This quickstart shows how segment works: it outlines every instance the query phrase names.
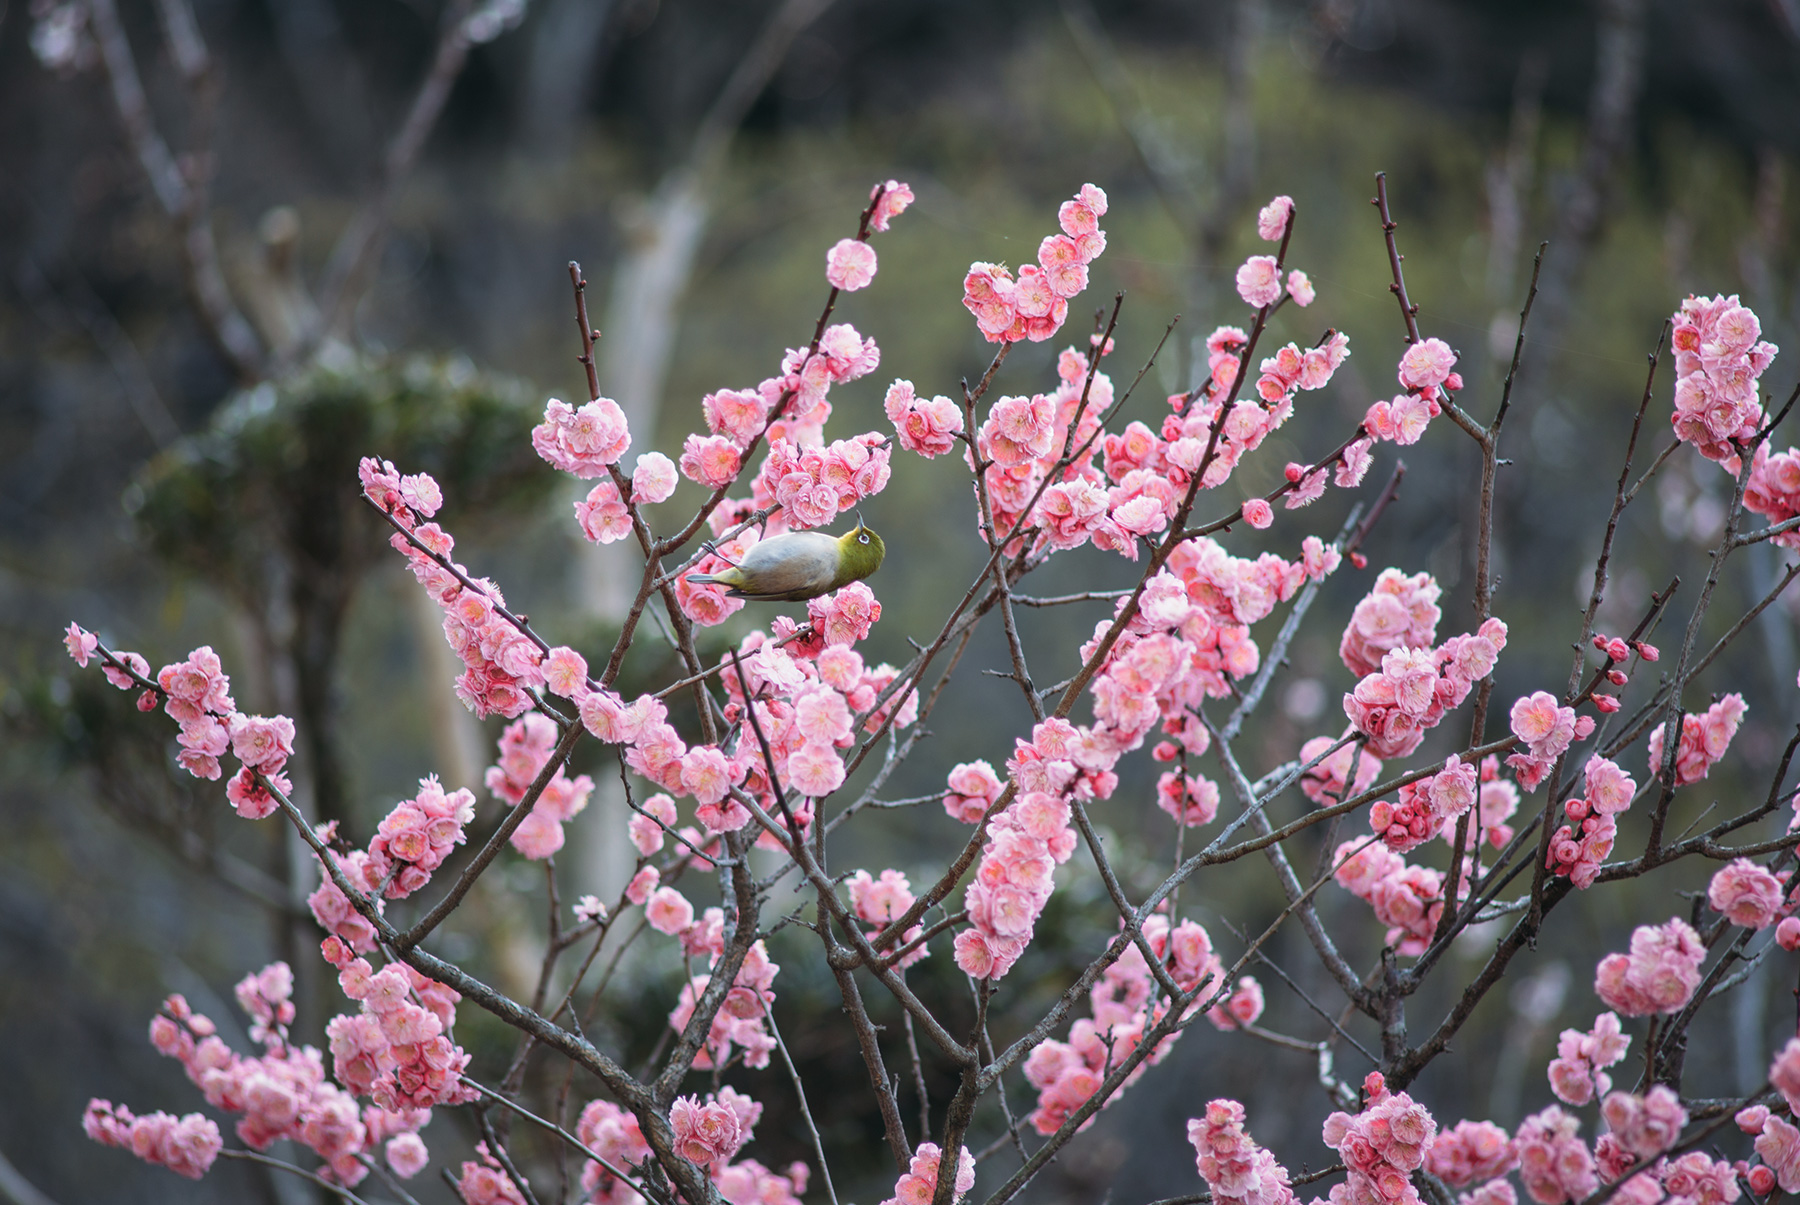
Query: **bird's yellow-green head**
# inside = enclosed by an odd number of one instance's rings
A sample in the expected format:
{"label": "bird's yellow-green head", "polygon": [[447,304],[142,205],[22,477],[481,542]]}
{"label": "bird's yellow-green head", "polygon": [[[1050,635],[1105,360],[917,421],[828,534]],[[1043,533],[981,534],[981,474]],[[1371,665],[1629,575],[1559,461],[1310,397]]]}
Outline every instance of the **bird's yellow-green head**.
{"label": "bird's yellow-green head", "polygon": [[831,587],[834,590],[855,581],[863,580],[873,574],[881,565],[885,556],[885,546],[881,536],[863,524],[859,515],[857,526],[838,538],[839,566]]}

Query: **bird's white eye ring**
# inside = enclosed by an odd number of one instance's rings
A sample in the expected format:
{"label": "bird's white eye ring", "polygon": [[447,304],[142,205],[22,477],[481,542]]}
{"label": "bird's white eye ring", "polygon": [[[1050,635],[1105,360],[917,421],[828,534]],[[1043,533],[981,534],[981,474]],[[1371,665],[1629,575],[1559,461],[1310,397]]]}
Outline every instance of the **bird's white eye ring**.
{"label": "bird's white eye ring", "polygon": [[860,533],[858,537],[859,543],[866,545],[869,541],[869,537],[867,533]]}

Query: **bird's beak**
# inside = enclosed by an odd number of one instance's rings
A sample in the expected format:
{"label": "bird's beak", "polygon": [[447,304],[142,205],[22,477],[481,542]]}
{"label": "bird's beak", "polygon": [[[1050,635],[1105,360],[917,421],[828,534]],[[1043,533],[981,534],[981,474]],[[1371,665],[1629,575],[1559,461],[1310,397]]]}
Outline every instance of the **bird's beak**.
{"label": "bird's beak", "polygon": [[857,517],[857,526],[858,530],[864,529],[864,524],[863,519],[860,513],[860,508],[855,512]]}

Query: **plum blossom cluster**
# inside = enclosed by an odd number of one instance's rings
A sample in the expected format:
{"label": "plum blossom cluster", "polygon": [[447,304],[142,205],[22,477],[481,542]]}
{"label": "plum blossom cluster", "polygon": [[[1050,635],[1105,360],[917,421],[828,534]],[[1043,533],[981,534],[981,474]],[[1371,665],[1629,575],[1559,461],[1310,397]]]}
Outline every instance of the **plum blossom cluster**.
{"label": "plum blossom cluster", "polygon": [[199,1113],[191,1113],[179,1118],[162,1111],[142,1116],[134,1115],[128,1107],[93,1098],[86,1107],[82,1120],[84,1131],[90,1139],[105,1145],[124,1148],[148,1163],[163,1166],[190,1179],[199,1180],[211,1166],[223,1145],[217,1123]]}
{"label": "plum blossom cluster", "polygon": [[[1361,743],[1347,738],[1334,739],[1325,735],[1304,741],[1299,752],[1299,762],[1308,768],[1303,771],[1300,781],[1301,790],[1316,806],[1330,806],[1360,794],[1374,783],[1379,774],[1382,762],[1367,752]],[[1353,764],[1356,768],[1353,777],[1350,769]]]}
{"label": "plum blossom cluster", "polygon": [[1785,899],[1786,887],[1781,877],[1745,858],[1736,858],[1713,875],[1708,887],[1708,902],[1714,910],[1724,914],[1731,923],[1747,928],[1760,930],[1776,922],[1789,907]]}
{"label": "plum blossom cluster", "polygon": [[[1028,511],[1030,524],[1039,529],[1036,549],[1058,551],[1074,548],[1091,541],[1103,549],[1122,550],[1132,537],[1113,512],[1139,495],[1134,490],[1109,491],[1106,478],[1093,466],[1102,416],[1114,402],[1114,386],[1109,375],[1092,366],[1092,360],[1110,351],[1110,342],[1089,355],[1066,347],[1057,360],[1058,385],[1052,392],[998,398],[975,433],[972,450],[965,451],[965,462],[973,469],[978,455],[994,530],[988,531],[984,515],[976,515],[981,536],[988,541],[1018,532]],[[1137,516],[1145,530],[1152,505],[1143,502],[1126,517]],[[1066,454],[1071,464],[1058,470]]]}
{"label": "plum blossom cluster", "polygon": [[1438,724],[1449,711],[1461,705],[1476,682],[1490,674],[1507,640],[1507,625],[1497,618],[1488,618],[1475,633],[1450,637],[1436,648],[1397,646],[1384,653],[1378,670],[1366,674],[1343,699],[1344,711],[1357,731],[1365,735],[1370,753],[1383,760],[1407,756],[1416,751],[1427,731]]}
{"label": "plum blossom cluster", "polygon": [[1736,476],[1740,467],[1739,446],[1753,438],[1765,417],[1757,392],[1757,380],[1779,351],[1775,345],[1760,339],[1761,329],[1757,316],[1733,295],[1704,299],[1691,294],[1673,315],[1672,347],[1675,353],[1674,412],[1670,418],[1677,437]]}
{"label": "plum blossom cluster", "polygon": [[[1370,905],[1379,921],[1388,926],[1386,941],[1404,955],[1423,954],[1444,910],[1444,873],[1410,863],[1386,845],[1365,837],[1341,843],[1334,853],[1334,878],[1339,885]],[[1466,874],[1458,898],[1468,889]]]}
{"label": "plum blossom cluster", "polygon": [[[724,711],[728,722],[742,724],[730,761],[732,777],[768,810],[776,809],[776,784],[809,800],[821,799],[841,787],[846,773],[840,751],[854,746],[859,718],[862,732],[874,733],[891,718],[897,728],[905,729],[917,719],[918,695],[910,685],[881,700],[900,672],[886,662],[870,668],[852,645],[867,636],[881,609],[867,585],[853,583],[835,594],[808,602],[810,633],[806,639],[772,640],[763,633],[750,633],[739,646],[743,681],[737,665],[726,665],[720,678],[730,699]],[[768,757],[744,713],[749,700],[754,700],[756,724],[768,746]],[[720,831],[748,822],[749,812],[732,803],[744,820],[720,826],[702,814],[702,822]],[[793,811],[803,830],[810,822],[810,803],[802,803]],[[781,619],[775,629],[797,635],[790,622]]]}
{"label": "plum blossom cluster", "polygon": [[[1091,684],[1095,724],[1083,737],[1084,756],[1107,774],[1120,756],[1137,748],[1155,727],[1169,740],[1159,742],[1152,755],[1160,762],[1204,754],[1211,739],[1195,710],[1205,699],[1228,696],[1231,681],[1256,672],[1261,654],[1249,631],[1250,625],[1267,616],[1278,603],[1292,598],[1306,579],[1320,580],[1337,565],[1335,548],[1309,549],[1306,560],[1290,563],[1270,553],[1253,560],[1232,556],[1210,539],[1202,537],[1178,546],[1163,568],[1146,583],[1133,613],[1102,662]],[[1080,652],[1084,660],[1094,656],[1113,623],[1101,619]],[[1202,812],[1209,793],[1196,779],[1197,802]],[[1115,612],[1122,613],[1127,600],[1120,600]]]}
{"label": "plum blossom cluster", "polygon": [[454,1023],[458,992],[426,978],[405,964],[391,963],[376,972],[364,958],[343,957],[340,950],[338,983],[346,996],[361,1003],[360,1014],[335,1016],[326,1026],[336,1079],[357,1095],[368,1095],[381,1107],[394,1111],[428,1109],[437,1105],[461,1104],[478,1097],[476,1091],[460,1081],[471,1057],[446,1035]]}
{"label": "plum blossom cluster", "polygon": [[1221,1205],[1292,1205],[1296,1200],[1287,1170],[1251,1138],[1244,1127],[1244,1107],[1233,1099],[1216,1099],[1208,1102],[1203,1117],[1187,1121],[1187,1137],[1196,1152],[1196,1168],[1212,1192],[1213,1200]]}
{"label": "plum blossom cluster", "polygon": [[727,1087],[719,1096],[710,1096],[704,1101],[694,1097],[679,1097],[671,1104],[670,1115],[676,1149],[684,1158],[709,1169],[732,1158],[749,1138],[751,1130],[762,1111],[761,1104]]}
{"label": "plum blossom cluster", "polygon": [[[669,1110],[676,1148],[682,1156],[705,1168],[726,1201],[754,1202],[758,1205],[797,1205],[809,1179],[809,1167],[796,1160],[780,1175],[753,1159],[730,1162],[752,1138],[752,1132],[763,1111],[762,1104],[728,1086],[705,1098],[679,1097]],[[617,1167],[645,1162],[651,1154],[635,1119],[607,1101],[594,1101],[584,1110],[577,1130],[592,1149]],[[583,1187],[589,1187],[594,1205],[628,1205],[643,1198],[596,1162],[590,1161],[583,1175]]]}
{"label": "plum blossom cluster", "polygon": [[961,410],[952,399],[940,394],[928,399],[919,397],[911,380],[895,379],[884,397],[884,412],[895,427],[898,439],[902,446],[928,459],[950,452],[964,429],[964,418]]}
{"label": "plum blossom cluster", "polygon": [[1518,1165],[1518,1151],[1503,1128],[1490,1121],[1464,1121],[1440,1131],[1427,1152],[1424,1169],[1458,1189],[1503,1175]]}
{"label": "plum blossom cluster", "polygon": [[1462,377],[1453,370],[1457,360],[1455,352],[1439,338],[1424,338],[1410,345],[1399,362],[1397,376],[1403,391],[1391,399],[1373,403],[1366,413],[1361,429],[1370,437],[1406,445],[1416,443],[1423,435],[1430,421],[1442,412],[1442,404],[1463,386]]}
{"label": "plum blossom cluster", "polygon": [[[700,1070],[726,1066],[738,1050],[746,1067],[765,1068],[777,1041],[766,1030],[765,1021],[776,998],[771,986],[781,967],[770,959],[764,942],[759,939],[749,948],[721,1008],[715,1013],[702,1050],[693,1065]],[[696,922],[692,905],[670,886],[653,892],[645,907],[652,927],[676,937],[689,957],[706,955],[709,967],[716,967],[724,952],[723,910],[709,907]],[[685,1030],[713,976],[709,974],[692,976],[683,987],[677,1003],[667,1018],[669,1026],[677,1035]]]}
{"label": "plum blossom cluster", "polygon": [[1599,1014],[1590,1030],[1585,1032],[1570,1028],[1562,1031],[1559,1037],[1557,1056],[1548,1066],[1548,1077],[1553,1092],[1559,1099],[1570,1105],[1584,1105],[1610,1092],[1612,1080],[1604,1069],[1623,1061],[1631,1040],[1624,1035],[1617,1013],[1607,1012]]}
{"label": "plum blossom cluster", "polygon": [[[513,719],[532,706],[529,690],[543,686],[546,651],[508,615],[500,588],[488,578],[472,579],[464,567],[449,560],[455,540],[436,523],[426,522],[442,504],[442,492],[427,474],[401,476],[391,463],[364,457],[358,469],[365,497],[401,528],[389,540],[407,559],[414,576],[445,613],[443,628],[447,641],[466,666],[456,685],[457,695],[480,718],[494,713]],[[591,465],[582,459],[610,427],[597,412],[584,417],[552,399],[545,423],[534,431],[534,446],[551,462],[579,476],[596,476],[610,460],[597,460]],[[620,413],[617,449],[609,454],[614,461],[629,441]]]}
{"label": "plum blossom cluster", "polygon": [[671,497],[677,482],[677,465],[661,452],[649,451],[639,456],[629,483],[629,494],[622,493],[617,483],[609,478],[599,481],[584,499],[575,503],[575,515],[583,534],[591,541],[598,544],[611,543],[631,535],[634,530],[630,506],[659,503]]}
{"label": "plum blossom cluster", "polygon": [[[425,885],[452,848],[466,840],[465,828],[474,816],[474,796],[467,788],[447,793],[435,777],[422,778],[417,796],[399,802],[380,823],[366,850],[328,851],[334,865],[355,888],[368,894],[380,909],[385,899],[402,899]],[[375,950],[376,929],[357,909],[328,873],[306,900],[311,913],[327,934],[326,957],[336,965],[340,948],[359,954]],[[329,840],[336,826],[321,828],[321,838]]]}
{"label": "plum blossom cluster", "polygon": [[1227,998],[1207,1010],[1206,1017],[1219,1030],[1229,1030],[1253,1025],[1263,1012],[1265,1005],[1265,995],[1260,982],[1252,976],[1240,976],[1237,984]]}
{"label": "plum blossom cluster", "polygon": [[1595,723],[1591,716],[1577,716],[1573,707],[1559,705],[1555,697],[1547,692],[1539,691],[1515,700],[1509,715],[1511,732],[1525,748],[1508,756],[1507,763],[1514,771],[1516,779],[1523,790],[1532,791],[1549,774],[1556,760],[1565,753],[1576,739],[1585,739],[1594,731]]}
{"label": "plum blossom cluster", "polygon": [[[577,1138],[589,1149],[614,1168],[624,1169],[644,1163],[651,1157],[651,1149],[643,1135],[637,1118],[610,1101],[596,1098],[582,1110],[575,1128]],[[583,1164],[581,1186],[595,1205],[633,1205],[642,1198],[627,1182],[616,1176],[600,1162],[590,1159]]]}
{"label": "plum blossom cluster", "polygon": [[1347,1168],[1346,1179],[1330,1189],[1331,1205],[1418,1205],[1420,1198],[1409,1177],[1422,1166],[1437,1134],[1437,1124],[1425,1107],[1412,1100],[1408,1094],[1389,1091],[1381,1074],[1373,1071],[1364,1079],[1364,1108],[1355,1115],[1334,1111],[1323,1125],[1324,1144],[1338,1151]]}
{"label": "plum blossom cluster", "polygon": [[1066,745],[1074,727],[1065,721],[1046,720],[1036,728],[1031,745],[1021,742],[1013,782],[1030,781],[1032,788],[1021,788],[1013,802],[990,821],[981,859],[964,896],[970,923],[954,940],[957,965],[974,978],[1000,979],[1008,972],[1033,936],[1036,922],[1053,892],[1053,868],[1069,860],[1076,843],[1067,800],[1057,792],[1074,782],[1077,772]]}
{"label": "plum blossom cluster", "polygon": [[[498,743],[498,762],[486,770],[485,786],[508,806],[519,806],[550,759],[560,735],[555,722],[540,712],[532,711],[506,727]],[[585,808],[594,785],[590,776],[582,774],[570,779],[559,765],[527,815],[510,837],[511,844],[527,858],[542,859],[552,855],[564,845],[563,825]]]}
{"label": "plum blossom cluster", "polygon": [[[179,724],[177,764],[195,777],[216,781],[222,774],[219,758],[230,752],[241,765],[226,785],[227,798],[241,817],[261,820],[280,806],[264,782],[285,795],[293,788],[283,769],[294,750],[295,726],[290,718],[245,715],[237,710],[221,660],[210,646],[199,646],[183,660],[159,668],[152,688],[142,690],[137,703],[139,711],[154,710],[160,698],[165,712]],[[134,690],[148,682],[148,662],[135,651],[102,655],[97,637],[72,622],[64,634],[64,644],[78,666],[85,668],[90,658],[101,655],[103,675],[120,690]]]}
{"label": "plum blossom cluster", "polygon": [[853,509],[858,502],[884,490],[891,477],[891,451],[886,437],[874,431],[846,440],[836,440],[828,446],[804,446],[784,438],[772,440],[766,460],[754,483],[754,500],[759,508],[778,503],[780,520],[789,528],[797,530],[820,526]]}
{"label": "plum blossom cluster", "polygon": [[1580,1201],[1600,1187],[1592,1153],[1579,1135],[1580,1121],[1559,1106],[1553,1105],[1526,1119],[1518,1129],[1514,1141],[1518,1153],[1520,1178],[1530,1196],[1541,1205],[1561,1205],[1565,1202]]}
{"label": "plum blossom cluster", "polygon": [[[1675,781],[1677,786],[1684,786],[1705,778],[1714,764],[1723,757],[1748,708],[1741,694],[1732,692],[1712,703],[1704,713],[1682,715],[1681,734],[1675,756]],[[1652,775],[1660,779],[1664,771],[1665,727],[1659,724],[1651,733],[1648,743],[1648,761]]]}
{"label": "plum blossom cluster", "polygon": [[983,759],[954,766],[948,775],[946,792],[943,798],[944,809],[952,818],[968,824],[978,823],[1001,796],[1004,786],[990,763]]}
{"label": "plum blossom cluster", "polygon": [[[1483,758],[1479,766],[1476,806],[1471,814],[1466,853],[1474,854],[1483,842],[1495,849],[1504,848],[1514,835],[1514,829],[1506,822],[1518,811],[1520,795],[1516,785],[1500,776],[1498,757],[1491,754]],[[1447,822],[1441,835],[1446,842],[1453,842],[1456,821]]]}
{"label": "plum blossom cluster", "polygon": [[[532,432],[532,443],[539,456],[556,468],[582,479],[591,479],[608,475],[608,469],[629,449],[631,438],[626,415],[615,401],[602,396],[576,408],[554,397],[547,402],[544,419]],[[428,518],[433,511],[420,511]]]}
{"label": "plum blossom cluster", "polygon": [[[867,636],[881,608],[865,584],[855,582],[832,595],[809,601],[810,627],[805,638],[785,619],[775,626],[795,638],[782,641],[754,631],[739,645],[739,662],[724,661],[720,677],[729,698],[724,718],[740,728],[731,746],[687,745],[669,721],[666,705],[648,694],[628,704],[610,689],[590,689],[582,675],[571,675],[570,694],[588,731],[603,741],[624,746],[626,765],[676,798],[692,796],[698,804],[696,818],[712,833],[736,831],[749,823],[752,815],[733,792],[746,791],[766,809],[776,809],[776,786],[806,798],[791,809],[804,830],[810,824],[811,800],[825,797],[842,785],[846,771],[840,751],[854,745],[859,715],[865,731],[874,732],[889,720],[902,729],[917,719],[918,695],[911,686],[880,700],[899,674],[890,664],[869,667],[851,644]],[[660,827],[644,818],[634,823],[633,839],[646,856],[660,847]],[[746,689],[755,702],[756,726],[745,721]],[[766,756],[756,728],[769,745]],[[672,805],[663,825],[673,824]]]}
{"label": "plum blossom cluster", "polygon": [[[919,1145],[909,1163],[908,1171],[896,1180],[894,1196],[883,1201],[880,1205],[927,1205],[933,1199],[940,1168],[942,1152],[936,1143],[924,1142]],[[953,1188],[952,1204],[959,1202],[973,1186],[976,1174],[974,1156],[964,1147],[959,1149]]]}
{"label": "plum blossom cluster", "polygon": [[1628,954],[1610,953],[1598,965],[1594,989],[1611,1008],[1627,1016],[1675,1013],[1685,1006],[1698,985],[1706,947],[1696,932],[1684,921],[1675,916],[1661,926],[1638,926],[1631,936]]}
{"label": "plum blossom cluster", "polygon": [[[1660,1160],[1654,1167],[1630,1178],[1620,1188],[1618,1196],[1632,1205],[1727,1205],[1739,1198],[1738,1169],[1729,1161],[1713,1158],[1701,1151],[1690,1151],[1672,1160]],[[1605,1136],[1597,1146],[1606,1146]]]}
{"label": "plum blossom cluster", "polygon": [[[876,274],[878,261],[875,251],[865,236],[841,239],[827,253],[826,279],[834,288],[846,291],[857,291],[867,286]],[[887,231],[892,218],[904,211],[914,201],[914,194],[908,185],[894,180],[890,180],[873,188],[871,195],[873,207],[869,215],[869,228],[873,231]]]}
{"label": "plum blossom cluster", "polygon": [[1586,889],[1595,881],[1606,857],[1610,855],[1616,838],[1616,816],[1629,808],[1637,788],[1635,780],[1616,764],[1596,754],[1588,762],[1584,771],[1585,797],[1571,797],[1564,805],[1570,823],[1562,825],[1552,837],[1546,857],[1548,869],[1557,874],[1567,876],[1577,888]]}
{"label": "plum blossom cluster", "polygon": [[[1108,474],[1114,473],[1114,465],[1159,469],[1184,491],[1197,473],[1204,488],[1215,488],[1227,481],[1245,455],[1255,450],[1293,415],[1297,391],[1323,389],[1349,354],[1348,337],[1335,331],[1313,348],[1303,350],[1291,343],[1261,363],[1255,398],[1238,398],[1240,377],[1249,351],[1249,337],[1240,327],[1225,325],[1214,330],[1207,339],[1209,376],[1198,390],[1168,397],[1172,413],[1163,419],[1159,436],[1141,423],[1130,423],[1122,434],[1106,439]],[[1289,465],[1286,473],[1291,488],[1286,505],[1291,509],[1319,498],[1328,483],[1323,465]],[[1341,488],[1358,485],[1370,464],[1367,441],[1359,441],[1344,452],[1332,480]]]}
{"label": "plum blossom cluster", "polygon": [[[1098,1089],[1105,1078],[1138,1047],[1147,1029],[1167,1014],[1168,1001],[1156,999],[1156,978],[1136,943],[1128,945],[1090,990],[1091,1015],[1073,1022],[1067,1043],[1048,1038],[1033,1049],[1023,1066],[1027,1079],[1039,1092],[1038,1103],[1028,1119],[1041,1135],[1054,1134]],[[1166,915],[1152,914],[1141,927],[1146,943],[1180,990],[1194,998],[1196,1005],[1216,992],[1223,979],[1223,967],[1203,926],[1187,919],[1172,928]],[[1182,1030],[1178,1029],[1160,1042],[1120,1085],[1120,1092],[1165,1057]]]}
{"label": "plum blossom cluster", "polygon": [[1396,804],[1378,800],[1370,809],[1370,826],[1395,853],[1404,854],[1433,837],[1453,834],[1454,822],[1470,809],[1477,797],[1478,773],[1476,767],[1451,755],[1437,775],[1401,786]]}
{"label": "plum blossom cluster", "polygon": [[[235,988],[235,997],[251,1018],[251,1036],[265,1048],[258,1058],[239,1055],[224,1043],[211,1019],[193,1012],[182,995],[170,995],[149,1028],[152,1045],[162,1054],[177,1059],[211,1106],[238,1116],[236,1135],[252,1149],[263,1151],[279,1140],[291,1140],[312,1150],[324,1163],[320,1175],[352,1187],[368,1174],[363,1157],[385,1143],[388,1166],[404,1178],[417,1174],[429,1158],[417,1131],[430,1120],[430,1106],[390,1101],[359,1107],[352,1093],[327,1079],[320,1051],[290,1044],[286,1029],[294,1016],[290,967],[278,962],[244,978]],[[197,1179],[222,1146],[215,1124],[195,1113],[177,1123],[164,1113],[132,1121],[128,1112],[97,1101],[89,1106],[89,1136],[112,1145],[127,1145],[141,1157]],[[115,1141],[123,1132],[129,1141]]]}
{"label": "plum blossom cluster", "polygon": [[1437,625],[1442,615],[1438,603],[1442,589],[1428,572],[1408,576],[1392,567],[1382,570],[1367,595],[1357,603],[1340,641],[1339,656],[1347,668],[1359,678],[1378,671],[1385,655],[1396,648],[1430,648],[1435,644]]}
{"label": "plum blossom cluster", "polygon": [[1106,238],[1097,221],[1107,212],[1107,196],[1101,189],[1090,183],[1059,208],[1060,234],[1046,236],[1039,245],[1036,264],[1021,265],[1016,279],[1004,265],[974,262],[965,277],[963,304],[977,320],[978,328],[988,342],[1043,341],[1053,336],[1067,318],[1069,301],[1087,288],[1089,264],[1105,250]]}
{"label": "plum blossom cluster", "polygon": [[[1767,444],[1759,444],[1754,454],[1751,474],[1745,486],[1744,505],[1747,510],[1765,516],[1773,526],[1800,516],[1800,448],[1790,446],[1785,452],[1770,454]],[[1788,548],[1800,548],[1800,531],[1790,530],[1775,535],[1771,538],[1773,543]]]}
{"label": "plum blossom cluster", "polygon": [[1800,1192],[1800,1128],[1763,1105],[1751,1105],[1735,1113],[1734,1120],[1743,1132],[1754,1137],[1754,1151],[1763,1162],[1754,1166],[1744,1165],[1738,1168],[1756,1194],[1765,1196],[1778,1185],[1786,1193]]}
{"label": "plum blossom cluster", "polygon": [[1659,1083],[1642,1096],[1624,1092],[1612,1092],[1602,1101],[1601,1112],[1610,1130],[1596,1142],[1595,1156],[1602,1179],[1610,1183],[1617,1182],[1637,1161],[1655,1159],[1675,1145],[1688,1121],[1688,1115],[1675,1091]]}
{"label": "plum blossom cluster", "polygon": [[1179,824],[1188,827],[1198,827],[1211,823],[1216,817],[1220,799],[1218,784],[1209,779],[1176,771],[1165,771],[1158,779],[1156,790],[1158,807]]}
{"label": "plum blossom cluster", "polygon": [[[873,926],[868,935],[872,937],[893,921],[899,919],[915,902],[908,878],[902,872],[889,868],[872,878],[866,870],[857,870],[846,882],[853,911],[859,920]],[[922,942],[906,952],[894,965],[903,969],[916,963],[929,955],[929,947]],[[904,947],[918,941],[922,934],[922,927],[916,924],[901,935],[900,943]]]}
{"label": "plum blossom cluster", "polygon": [[464,1161],[461,1166],[457,1190],[466,1205],[528,1205],[524,1197],[485,1142],[479,1142],[476,1148],[478,1160]]}

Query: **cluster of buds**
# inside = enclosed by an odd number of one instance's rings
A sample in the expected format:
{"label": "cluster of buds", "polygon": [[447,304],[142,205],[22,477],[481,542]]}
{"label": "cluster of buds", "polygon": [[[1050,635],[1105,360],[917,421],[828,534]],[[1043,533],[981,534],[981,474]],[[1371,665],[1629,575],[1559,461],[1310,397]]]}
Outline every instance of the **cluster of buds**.
{"label": "cluster of buds", "polygon": [[[1634,650],[1646,663],[1659,660],[1659,651],[1655,646],[1643,641],[1629,640],[1598,633],[1591,638],[1594,648],[1608,659],[1603,675],[1607,683],[1615,688],[1623,688],[1629,681],[1628,673],[1618,667],[1628,662]],[[1617,712],[1621,705],[1618,696],[1596,690],[1592,697],[1596,708],[1603,713],[1609,714]]]}
{"label": "cluster of buds", "polygon": [[1577,888],[1586,889],[1596,880],[1605,858],[1610,855],[1617,834],[1616,816],[1629,808],[1637,788],[1634,780],[1616,764],[1596,754],[1588,762],[1584,771],[1585,797],[1571,797],[1564,805],[1570,823],[1560,827],[1552,837],[1545,863],[1553,873],[1567,876]]}

